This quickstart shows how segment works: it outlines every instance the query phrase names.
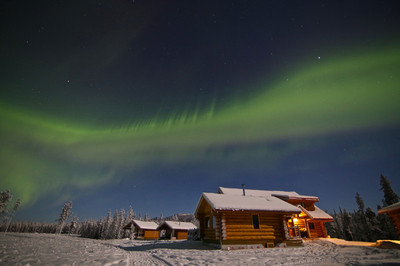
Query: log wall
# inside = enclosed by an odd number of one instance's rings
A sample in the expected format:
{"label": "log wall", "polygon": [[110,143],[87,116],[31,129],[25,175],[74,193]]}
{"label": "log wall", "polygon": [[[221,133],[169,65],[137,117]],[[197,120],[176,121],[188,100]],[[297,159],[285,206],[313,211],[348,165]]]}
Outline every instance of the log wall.
{"label": "log wall", "polygon": [[177,231],[176,238],[179,239],[187,239],[188,231]]}
{"label": "log wall", "polygon": [[393,224],[400,239],[400,210],[396,210],[394,211],[388,212],[388,213],[391,218]]}
{"label": "log wall", "polygon": [[148,230],[144,230],[144,234],[143,238],[146,239],[158,239],[159,237],[159,231]]}
{"label": "log wall", "polygon": [[[221,214],[222,222],[221,220],[222,230],[222,238],[224,242],[260,243],[264,244],[272,242],[276,244],[284,241],[284,230],[282,220],[283,219],[282,214],[261,213],[245,212],[226,212]],[[259,229],[254,229],[252,215],[258,215],[259,219]]]}
{"label": "log wall", "polygon": [[310,223],[314,223],[314,229],[310,229],[309,232],[310,239],[311,238],[315,238],[326,237],[326,234],[323,222],[319,221],[312,220],[308,222]]}

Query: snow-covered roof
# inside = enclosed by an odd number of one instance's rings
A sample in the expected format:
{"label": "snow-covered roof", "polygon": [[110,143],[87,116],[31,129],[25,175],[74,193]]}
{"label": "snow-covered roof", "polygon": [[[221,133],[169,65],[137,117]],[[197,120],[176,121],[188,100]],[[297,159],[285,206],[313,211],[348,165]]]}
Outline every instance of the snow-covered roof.
{"label": "snow-covered roof", "polygon": [[141,229],[156,230],[158,226],[159,225],[152,221],[147,221],[133,220],[134,223]]}
{"label": "snow-covered roof", "polygon": [[192,223],[188,222],[170,221],[165,221],[158,227],[160,227],[165,224],[172,229],[177,230],[190,230],[197,229],[197,226]]}
{"label": "snow-covered roof", "polygon": [[[245,194],[248,195],[260,197],[273,196],[286,200],[291,199],[300,199],[306,200],[319,201],[318,197],[313,196],[301,195],[296,192],[292,191],[287,191],[265,190],[259,190],[249,189],[245,188]],[[219,187],[218,191],[223,194],[238,195],[243,195],[243,189],[233,188],[229,188]]]}
{"label": "snow-covered roof", "polygon": [[380,209],[378,211],[379,214],[385,213],[397,210],[400,210],[400,202],[398,202]]}
{"label": "snow-covered roof", "polygon": [[210,205],[213,209],[218,210],[243,210],[266,211],[282,212],[297,213],[301,213],[300,209],[286,202],[275,197],[269,196],[263,197],[248,195],[244,196],[240,195],[222,194],[212,193],[203,193],[201,197],[205,199]]}
{"label": "snow-covered roof", "polygon": [[303,207],[300,205],[298,205],[299,208],[312,219],[323,220],[333,220],[333,217],[331,216],[327,213],[322,210],[318,207],[314,205],[315,209],[314,211],[307,210]]}

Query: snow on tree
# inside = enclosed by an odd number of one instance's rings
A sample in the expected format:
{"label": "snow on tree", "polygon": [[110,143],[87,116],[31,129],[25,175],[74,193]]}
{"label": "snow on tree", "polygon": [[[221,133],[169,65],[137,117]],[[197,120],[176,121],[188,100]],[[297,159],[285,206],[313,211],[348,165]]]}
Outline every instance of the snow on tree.
{"label": "snow on tree", "polygon": [[15,213],[19,207],[21,202],[20,199],[17,199],[16,203],[15,203],[11,213],[9,215],[6,230],[5,228],[5,232],[7,232],[11,223],[11,221],[12,219],[15,214]]}
{"label": "snow on tree", "polygon": [[65,203],[61,213],[60,216],[59,220],[58,220],[60,228],[59,230],[59,234],[61,234],[65,221],[68,219],[71,214],[72,205],[72,201],[67,201],[69,202]]}
{"label": "snow on tree", "polygon": [[130,204],[125,221],[125,224],[127,224],[136,218],[136,214],[133,210],[132,206]]}
{"label": "snow on tree", "polygon": [[101,239],[108,239],[110,234],[112,223],[113,218],[112,220],[111,210],[109,210],[107,217],[104,222],[103,227],[101,233]]}
{"label": "snow on tree", "polygon": [[10,190],[7,189],[7,190],[0,192],[0,213],[2,218],[6,217],[8,215],[9,209],[9,205],[12,199],[12,195],[10,191]]}
{"label": "snow on tree", "polygon": [[370,231],[370,234],[371,238],[367,241],[375,241],[382,238],[383,232],[380,227],[379,224],[376,213],[370,208],[368,207],[365,212],[365,215],[369,226],[368,230]]}
{"label": "snow on tree", "polygon": [[111,225],[110,232],[108,235],[107,239],[113,239],[117,238],[119,222],[119,217],[117,209],[116,211],[115,209]]}
{"label": "snow on tree", "polygon": [[11,192],[7,188],[7,190],[0,192],[0,221],[2,221],[6,224],[5,231],[6,232],[7,232],[10,225],[12,219],[20,205],[21,202],[20,199],[16,199],[18,200],[13,204],[12,200],[13,196]]}
{"label": "snow on tree", "polygon": [[119,239],[121,239],[123,236],[123,228],[125,224],[125,210],[123,209],[121,209],[119,213],[119,220],[118,218],[119,222],[117,232],[116,238]]}
{"label": "snow on tree", "polygon": [[351,230],[352,225],[351,222],[351,217],[349,213],[348,213],[345,208],[343,211],[340,209],[342,216],[342,220],[343,230],[344,236],[346,240],[353,240],[353,233]]}

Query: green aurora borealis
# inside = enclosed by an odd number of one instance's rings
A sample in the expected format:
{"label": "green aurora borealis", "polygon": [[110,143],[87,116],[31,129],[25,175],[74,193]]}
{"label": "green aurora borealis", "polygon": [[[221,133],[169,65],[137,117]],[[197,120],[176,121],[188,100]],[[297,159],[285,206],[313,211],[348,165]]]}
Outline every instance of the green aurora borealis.
{"label": "green aurora borealis", "polygon": [[[80,124],[38,113],[34,111],[2,103],[0,112],[1,126],[1,145],[0,166],[2,170],[1,187],[8,187],[20,197],[25,205],[34,203],[41,196],[50,192],[59,191],[68,194],[69,189],[82,189],[105,185],[118,178],[117,171],[132,171],[158,164],[171,164],[184,161],[213,161],[220,156],[220,150],[229,145],[238,146],[249,144],[266,143],[281,139],[296,139],[300,142],[304,140],[309,145],[313,145],[309,140],[314,136],[328,135],[332,133],[400,125],[400,51],[397,47],[390,49],[372,50],[328,60],[322,59],[313,64],[299,65],[286,75],[287,79],[261,85],[257,95],[243,101],[233,100],[223,106],[210,106],[209,111],[187,110],[167,119],[156,118],[146,121],[128,121],[119,127]],[[235,154],[245,160],[246,155]],[[269,145],[264,145],[267,153]],[[272,153],[270,157],[279,156]]]}

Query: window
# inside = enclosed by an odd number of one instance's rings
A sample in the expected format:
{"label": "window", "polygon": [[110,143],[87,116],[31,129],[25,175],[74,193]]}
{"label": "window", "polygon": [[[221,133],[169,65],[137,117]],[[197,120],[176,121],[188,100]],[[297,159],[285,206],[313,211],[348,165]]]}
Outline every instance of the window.
{"label": "window", "polygon": [[214,228],[215,230],[216,226],[216,218],[214,215],[212,218],[212,228]]}
{"label": "window", "polygon": [[312,230],[310,229],[315,229],[315,227],[314,223],[308,223],[309,229]]}
{"label": "window", "polygon": [[255,229],[259,229],[259,219],[258,215],[252,215],[253,224],[253,228]]}
{"label": "window", "polygon": [[210,217],[205,217],[204,219],[204,223],[205,229],[208,229],[209,227],[209,221]]}

